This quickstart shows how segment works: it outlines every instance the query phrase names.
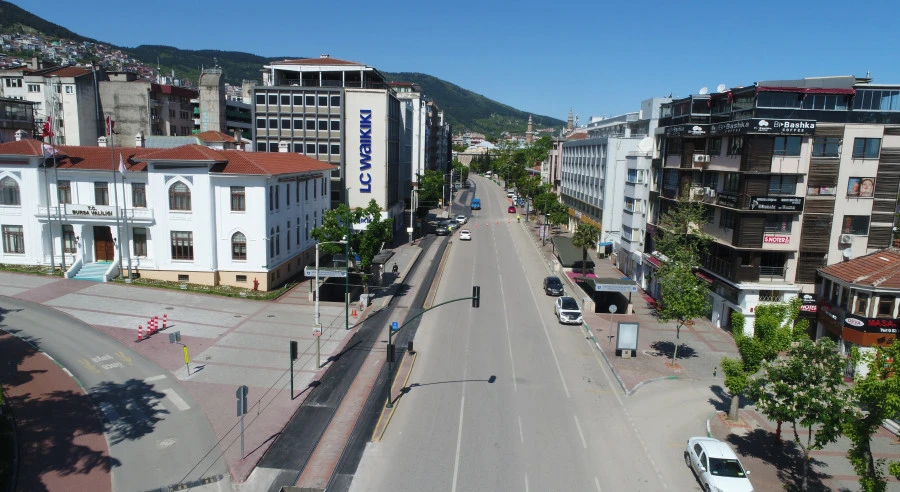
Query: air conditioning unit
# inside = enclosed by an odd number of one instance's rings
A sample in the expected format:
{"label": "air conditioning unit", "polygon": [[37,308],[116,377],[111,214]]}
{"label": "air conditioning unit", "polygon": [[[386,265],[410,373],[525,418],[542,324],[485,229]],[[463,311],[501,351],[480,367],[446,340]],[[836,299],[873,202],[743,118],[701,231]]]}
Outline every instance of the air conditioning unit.
{"label": "air conditioning unit", "polygon": [[849,244],[851,243],[853,239],[853,235],[849,234],[842,234],[839,239],[840,244]]}
{"label": "air conditioning unit", "polygon": [[710,155],[706,154],[694,154],[693,157],[693,162],[698,163],[709,163],[710,161]]}
{"label": "air conditioning unit", "polygon": [[704,187],[704,194],[707,196],[713,196],[714,194],[714,190],[710,187]]}

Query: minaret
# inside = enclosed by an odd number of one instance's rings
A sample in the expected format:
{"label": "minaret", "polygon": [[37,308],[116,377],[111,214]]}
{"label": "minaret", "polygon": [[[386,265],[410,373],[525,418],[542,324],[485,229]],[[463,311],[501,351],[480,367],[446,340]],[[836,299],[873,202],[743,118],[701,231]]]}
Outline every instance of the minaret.
{"label": "minaret", "polygon": [[567,126],[567,131],[571,131],[573,128],[573,112],[570,108],[570,111],[568,115]]}
{"label": "minaret", "polygon": [[534,135],[532,115],[529,115],[529,118],[527,126],[526,137],[526,143],[528,144],[532,143],[534,139]]}

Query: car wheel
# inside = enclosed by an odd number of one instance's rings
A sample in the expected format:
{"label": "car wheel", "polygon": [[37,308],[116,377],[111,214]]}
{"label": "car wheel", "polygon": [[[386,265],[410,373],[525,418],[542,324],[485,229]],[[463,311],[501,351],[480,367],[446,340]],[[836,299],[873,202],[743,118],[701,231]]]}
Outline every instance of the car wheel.
{"label": "car wheel", "polygon": [[684,452],[684,457],[685,463],[690,469],[691,467],[691,463],[689,455],[687,451]]}
{"label": "car wheel", "polygon": [[705,492],[711,492],[711,488],[710,485],[707,484],[705,488]]}

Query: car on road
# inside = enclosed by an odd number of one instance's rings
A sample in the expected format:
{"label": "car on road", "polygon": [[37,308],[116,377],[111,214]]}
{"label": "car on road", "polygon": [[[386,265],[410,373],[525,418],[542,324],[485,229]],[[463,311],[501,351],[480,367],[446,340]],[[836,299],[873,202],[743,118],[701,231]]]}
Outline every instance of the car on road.
{"label": "car on road", "polygon": [[472,238],[471,231],[467,229],[461,229],[459,233],[459,239],[465,241],[471,240]]}
{"label": "car on road", "polygon": [[456,226],[456,221],[444,220],[438,223],[437,227],[435,232],[437,236],[447,236],[451,235],[452,231]]}
{"label": "car on road", "polygon": [[509,190],[507,193],[507,197],[509,198],[513,198],[515,196],[515,192],[513,190]]}
{"label": "car on road", "polygon": [[748,477],[750,471],[745,471],[737,456],[728,444],[713,438],[703,437],[693,437],[688,439],[684,457],[687,466],[692,469],[705,491],[710,492],[754,492]]}
{"label": "car on road", "polygon": [[564,287],[562,282],[560,278],[556,276],[547,276],[543,281],[543,288],[546,295],[560,296],[564,294]]}
{"label": "car on road", "polygon": [[523,207],[525,206],[525,202],[524,199],[520,198],[516,201],[517,206]]}
{"label": "car on road", "polygon": [[467,216],[463,215],[457,215],[455,219],[458,225],[462,225],[466,223],[468,219]]}
{"label": "car on road", "polygon": [[561,324],[582,324],[583,320],[582,316],[582,312],[577,302],[573,297],[565,296],[561,296],[556,299],[555,308],[555,314]]}
{"label": "car on road", "polygon": [[516,207],[511,205],[511,206],[508,207],[508,213],[516,213]]}

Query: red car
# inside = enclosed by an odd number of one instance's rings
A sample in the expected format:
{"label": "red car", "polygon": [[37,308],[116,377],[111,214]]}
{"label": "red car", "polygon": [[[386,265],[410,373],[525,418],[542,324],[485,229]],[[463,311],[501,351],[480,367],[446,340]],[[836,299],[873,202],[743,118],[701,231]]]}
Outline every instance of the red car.
{"label": "red car", "polygon": [[508,209],[508,213],[516,213],[516,207],[514,206],[509,206]]}

